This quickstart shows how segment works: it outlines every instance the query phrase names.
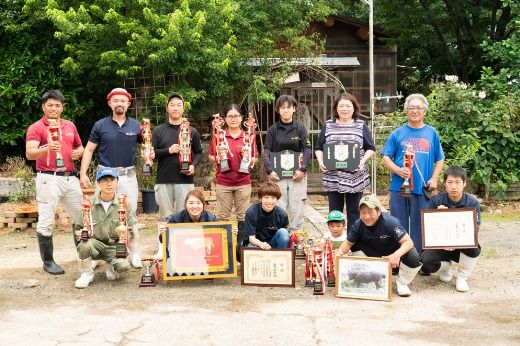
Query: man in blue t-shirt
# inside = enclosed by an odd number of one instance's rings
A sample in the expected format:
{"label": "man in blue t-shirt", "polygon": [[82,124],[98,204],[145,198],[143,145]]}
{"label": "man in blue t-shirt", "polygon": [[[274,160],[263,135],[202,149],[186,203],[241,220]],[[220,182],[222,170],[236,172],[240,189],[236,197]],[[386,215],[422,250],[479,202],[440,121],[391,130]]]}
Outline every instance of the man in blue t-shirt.
{"label": "man in blue t-shirt", "polygon": [[[420,210],[428,208],[429,202],[427,196],[437,188],[437,182],[444,163],[444,155],[438,133],[434,128],[424,123],[424,118],[428,108],[428,102],[423,94],[412,94],[407,97],[404,105],[408,119],[408,123],[398,128],[392,132],[383,149],[383,165],[392,172],[390,187],[390,211],[392,215],[398,218],[404,228],[410,235],[419,254],[422,249]],[[410,190],[410,194],[406,196],[400,194],[401,185],[408,177],[412,183],[414,188]],[[414,154],[413,165],[411,170],[404,165],[404,158],[407,148]]]}
{"label": "man in blue t-shirt", "polygon": [[400,296],[406,297],[412,295],[408,285],[412,282],[421,267],[419,256],[410,237],[403,228],[398,219],[383,211],[381,203],[376,195],[369,195],[364,197],[360,201],[360,218],[353,225],[347,234],[347,238],[341,245],[337,252],[337,257],[346,254],[351,250],[353,255],[358,256],[380,257],[388,258],[393,269],[399,267],[399,273],[396,281],[397,291]]}

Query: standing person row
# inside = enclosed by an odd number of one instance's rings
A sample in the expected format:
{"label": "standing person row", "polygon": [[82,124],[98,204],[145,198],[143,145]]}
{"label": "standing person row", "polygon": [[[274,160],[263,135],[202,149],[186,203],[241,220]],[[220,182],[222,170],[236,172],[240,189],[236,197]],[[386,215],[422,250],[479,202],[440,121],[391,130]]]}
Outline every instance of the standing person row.
{"label": "standing person row", "polygon": [[112,111],[112,114],[97,121],[92,128],[81,163],[80,174],[80,180],[82,188],[89,188],[91,184],[87,172],[95,150],[98,149],[99,167],[115,168],[119,178],[117,192],[127,195],[128,201],[128,211],[132,215],[134,235],[129,242],[129,247],[131,258],[131,263],[134,268],[142,268],[138,239],[139,241],[139,236],[137,218],[136,214],[137,208],[138,188],[135,164],[136,166],[137,144],[142,142],[140,123],[136,120],[127,116],[127,111],[131,104],[132,95],[122,88],[114,88],[107,96],[107,102]]}
{"label": "standing person row", "polygon": [[40,253],[43,263],[43,270],[54,275],[63,274],[64,270],[55,263],[53,256],[53,241],[52,237],[55,224],[55,212],[59,202],[61,201],[75,224],[80,216],[82,194],[79,181],[74,172],[74,160],[79,160],[84,152],[80,137],[74,124],[70,121],[60,118],[63,111],[64,95],[58,90],[49,90],[43,94],[41,99],[43,116],[28,128],[26,136],[26,156],[28,160],[36,160],[36,198],[38,206],[38,221],[36,229]]}
{"label": "standing person row", "polygon": [[[270,180],[277,183],[281,191],[281,196],[277,204],[289,213],[290,220],[289,231],[295,231],[302,230],[303,228],[307,196],[307,180],[306,175],[307,167],[312,157],[312,152],[307,130],[303,124],[294,119],[294,113],[296,112],[297,102],[293,96],[289,95],[281,95],[275,102],[275,108],[281,117],[268,129],[264,146],[263,159],[265,170]],[[272,164],[270,160],[271,153],[276,153],[287,150],[301,154],[303,156],[300,166],[295,170],[292,178],[279,177],[273,170]]]}
{"label": "standing person row", "polygon": [[227,221],[231,220],[233,204],[234,205],[238,228],[237,249],[242,245],[244,234],[244,219],[246,211],[250,204],[251,188],[251,176],[249,167],[255,166],[258,155],[255,136],[249,137],[248,133],[242,129],[242,124],[243,116],[239,106],[235,104],[231,104],[223,111],[226,127],[223,140],[227,149],[227,170],[223,171],[220,164],[217,159],[217,149],[215,140],[210,148],[209,159],[217,163],[216,177],[217,216],[222,221]]}
{"label": "standing person row", "polygon": [[[435,129],[425,123],[424,119],[429,105],[423,94],[411,94],[406,98],[404,106],[407,116],[408,122],[392,132],[383,149],[383,165],[392,172],[390,187],[390,211],[392,215],[399,219],[401,224],[409,233],[418,252],[421,253],[422,248],[421,231],[421,221],[420,210],[428,208],[429,201],[425,193],[437,190],[437,181],[444,165],[444,155],[439,135]],[[409,177],[413,183],[413,188],[407,196],[400,195],[401,185]],[[414,158],[413,162],[412,171],[405,167],[405,154],[410,150]]]}
{"label": "standing person row", "polygon": [[[361,114],[357,99],[352,94],[344,93],[337,97],[333,105],[333,117],[326,122],[322,128],[317,142],[315,146],[315,152],[320,168],[323,173],[323,186],[328,195],[329,205],[329,212],[336,210],[343,212],[345,203],[347,214],[347,232],[359,217],[359,205],[364,189],[370,185],[369,170],[366,164],[375,152],[375,144],[371,133],[364,121],[359,118]],[[352,171],[338,170],[326,170],[323,159],[323,148],[325,143],[333,143],[341,141],[357,144],[360,148],[360,163],[356,170]]]}

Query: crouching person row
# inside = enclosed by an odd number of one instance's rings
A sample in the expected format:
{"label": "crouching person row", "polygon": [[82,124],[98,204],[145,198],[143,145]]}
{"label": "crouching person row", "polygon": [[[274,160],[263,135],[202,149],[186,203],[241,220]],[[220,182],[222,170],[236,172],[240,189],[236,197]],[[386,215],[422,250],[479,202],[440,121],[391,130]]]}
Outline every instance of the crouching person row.
{"label": "crouching person row", "polygon": [[351,251],[353,256],[363,256],[388,258],[392,268],[399,267],[399,273],[396,282],[397,292],[400,296],[405,297],[410,296],[411,292],[408,286],[413,280],[421,267],[420,257],[413,245],[413,241],[403,228],[398,219],[385,212],[382,212],[383,208],[378,198],[373,195],[362,197],[359,204],[360,208],[360,219],[355,222],[350,230],[347,234],[347,238],[341,245],[337,253],[338,257]]}
{"label": "crouching person row", "polygon": [[[99,185],[100,191],[94,195],[91,207],[91,219],[93,230],[93,234],[86,240],[81,240],[81,234],[84,227],[83,218],[75,227],[75,234],[77,242],[77,247],[79,259],[79,270],[81,274],[80,278],[75,281],[75,288],[86,288],[94,280],[94,272],[92,268],[92,260],[104,260],[106,276],[108,280],[115,280],[119,278],[120,273],[127,271],[131,266],[126,258],[120,258],[116,257],[116,244],[120,241],[126,243],[126,239],[124,239],[126,232],[121,232],[122,228],[126,228],[124,224],[120,221],[118,212],[121,207],[118,203],[119,196],[116,192],[118,181],[118,175],[116,169],[112,168],[100,168],[97,173],[96,179]],[[126,213],[128,218],[126,224],[129,226],[128,233],[132,239],[135,236],[132,227],[134,224],[132,213]],[[121,239],[117,231],[122,234]]]}

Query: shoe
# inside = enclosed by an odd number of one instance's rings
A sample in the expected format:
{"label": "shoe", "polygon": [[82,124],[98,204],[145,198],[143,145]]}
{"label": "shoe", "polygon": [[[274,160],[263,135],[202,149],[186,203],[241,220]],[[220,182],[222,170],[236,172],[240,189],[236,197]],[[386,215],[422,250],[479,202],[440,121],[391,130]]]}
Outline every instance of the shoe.
{"label": "shoe", "polygon": [[92,269],[95,270],[98,266],[101,261],[99,260],[92,260]]}
{"label": "shoe", "polygon": [[75,281],[75,287],[79,289],[85,288],[89,286],[89,284],[93,281],[94,277],[94,272],[92,269],[92,259],[90,256],[89,258],[82,260],[78,260],[78,264],[79,270],[81,274],[79,278]]}
{"label": "shoe", "polygon": [[107,280],[112,281],[119,279],[120,275],[118,272],[116,272],[112,264],[105,262],[105,272]]}
{"label": "shoe", "polygon": [[159,247],[157,253],[153,255],[153,258],[157,260],[162,260],[163,258],[163,250],[162,245],[163,244],[159,243]]}
{"label": "shoe", "polygon": [[43,263],[43,270],[53,275],[59,275],[64,274],[64,270],[57,264],[55,262],[53,258],[53,244],[52,235],[48,237],[41,234],[37,232],[37,236],[39,247],[40,253]]}
{"label": "shoe", "polygon": [[451,261],[441,261],[441,266],[438,272],[440,281],[445,282],[449,282],[452,280],[453,276],[451,268]]}
{"label": "shoe", "polygon": [[479,257],[474,258],[467,256],[461,252],[460,254],[458,268],[456,283],[456,290],[460,292],[465,292],[469,291],[469,285],[467,284],[467,280],[471,275],[477,262]]}
{"label": "shoe", "polygon": [[130,259],[131,264],[134,268],[138,269],[143,267],[140,255],[139,243],[136,240],[132,239],[129,241]]}
{"label": "shoe", "polygon": [[421,266],[415,268],[411,268],[402,263],[401,262],[397,280],[396,278],[397,294],[402,297],[407,297],[411,296],[411,291],[408,286],[413,280],[419,271]]}

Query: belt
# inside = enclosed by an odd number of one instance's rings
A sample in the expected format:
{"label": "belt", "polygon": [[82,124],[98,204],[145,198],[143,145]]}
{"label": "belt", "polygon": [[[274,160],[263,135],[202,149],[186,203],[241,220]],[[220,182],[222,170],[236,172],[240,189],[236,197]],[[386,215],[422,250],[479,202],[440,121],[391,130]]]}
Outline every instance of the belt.
{"label": "belt", "polygon": [[74,172],[56,171],[37,171],[37,173],[52,175],[59,176],[76,176],[76,173]]}
{"label": "belt", "polygon": [[[129,167],[113,167],[117,172],[119,176],[122,176],[127,175],[134,171],[135,167],[133,166]],[[99,167],[104,168],[108,168],[105,166],[99,165]]]}

